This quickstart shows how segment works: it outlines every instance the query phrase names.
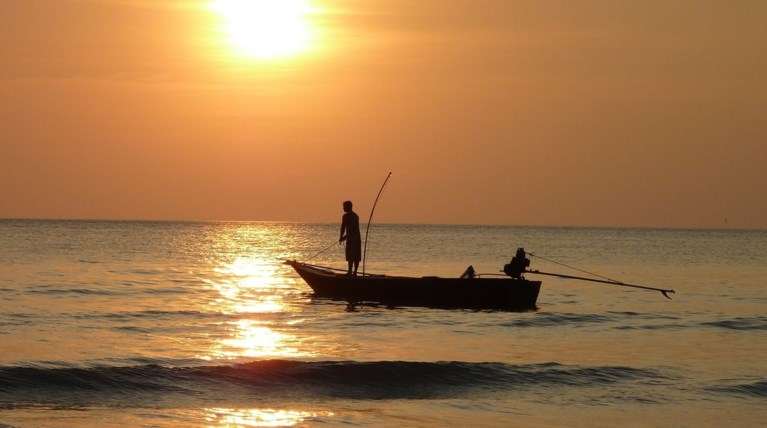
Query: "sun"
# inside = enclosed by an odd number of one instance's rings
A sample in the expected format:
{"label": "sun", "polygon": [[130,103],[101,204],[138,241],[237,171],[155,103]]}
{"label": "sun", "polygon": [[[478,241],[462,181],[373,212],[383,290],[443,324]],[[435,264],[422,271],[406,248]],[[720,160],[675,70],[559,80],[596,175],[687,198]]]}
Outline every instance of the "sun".
{"label": "sun", "polygon": [[290,56],[309,50],[313,38],[309,18],[313,11],[311,5],[305,0],[218,0],[213,3],[213,9],[222,15],[225,22],[225,30],[228,34],[231,43],[241,55],[259,59],[272,59]]}

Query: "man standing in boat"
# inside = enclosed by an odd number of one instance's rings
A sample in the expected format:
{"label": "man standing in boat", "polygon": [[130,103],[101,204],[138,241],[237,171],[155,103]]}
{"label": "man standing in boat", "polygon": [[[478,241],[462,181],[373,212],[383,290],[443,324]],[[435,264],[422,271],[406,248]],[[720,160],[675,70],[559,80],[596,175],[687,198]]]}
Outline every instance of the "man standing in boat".
{"label": "man standing in boat", "polygon": [[357,275],[358,266],[361,259],[361,236],[359,226],[359,218],[357,214],[352,211],[352,201],[344,201],[343,206],[344,214],[342,218],[342,222],[340,232],[339,245],[346,240],[345,254],[348,265],[348,275]]}

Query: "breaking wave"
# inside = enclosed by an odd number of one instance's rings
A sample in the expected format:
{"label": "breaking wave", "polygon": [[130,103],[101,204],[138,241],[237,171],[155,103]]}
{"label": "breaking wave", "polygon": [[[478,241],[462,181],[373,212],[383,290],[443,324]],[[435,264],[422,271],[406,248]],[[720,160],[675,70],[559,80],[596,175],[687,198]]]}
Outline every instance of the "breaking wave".
{"label": "breaking wave", "polygon": [[767,380],[763,380],[750,383],[746,383],[734,385],[722,386],[708,388],[710,391],[727,393],[760,398],[767,398]]}
{"label": "breaking wave", "polygon": [[758,331],[767,330],[767,316],[756,316],[754,317],[738,317],[731,319],[706,322],[702,323],[702,325],[733,330],[740,330],[744,331],[753,330]]}
{"label": "breaking wave", "polygon": [[234,365],[180,366],[149,364],[130,366],[61,367],[0,367],[0,406],[16,406],[25,403],[69,402],[73,400],[79,405],[103,402],[118,402],[129,395],[134,403],[137,396],[147,400],[163,396],[182,395],[186,397],[221,399],[251,395],[266,396],[310,396],[316,398],[394,399],[426,399],[464,397],[530,388],[573,386],[594,386],[636,381],[655,381],[666,376],[654,370],[609,366],[591,367],[569,366],[553,363],[529,365],[514,365],[499,363],[439,362],[413,362],[391,361],[367,362],[341,361],[307,362],[283,360],[267,360]]}

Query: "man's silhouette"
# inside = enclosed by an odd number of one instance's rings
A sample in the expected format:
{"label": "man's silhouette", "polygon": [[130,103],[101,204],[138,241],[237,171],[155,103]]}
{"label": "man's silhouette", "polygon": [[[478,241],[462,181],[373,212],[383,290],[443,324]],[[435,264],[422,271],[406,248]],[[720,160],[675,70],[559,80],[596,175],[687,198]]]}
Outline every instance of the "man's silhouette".
{"label": "man's silhouette", "polygon": [[361,238],[359,226],[359,218],[357,214],[352,211],[352,201],[344,201],[343,206],[344,214],[342,218],[342,222],[340,232],[339,244],[346,241],[345,255],[348,263],[348,275],[357,275],[358,266],[361,259]]}

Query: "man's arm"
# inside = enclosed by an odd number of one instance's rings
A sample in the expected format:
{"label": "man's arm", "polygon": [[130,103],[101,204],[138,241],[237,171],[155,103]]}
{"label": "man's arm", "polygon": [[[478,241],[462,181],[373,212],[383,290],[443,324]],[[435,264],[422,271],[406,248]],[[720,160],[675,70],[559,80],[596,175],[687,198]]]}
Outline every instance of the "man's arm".
{"label": "man's arm", "polygon": [[340,231],[339,244],[344,241],[346,240],[346,238],[345,233],[347,229],[347,217],[345,214],[342,218],[341,228]]}

